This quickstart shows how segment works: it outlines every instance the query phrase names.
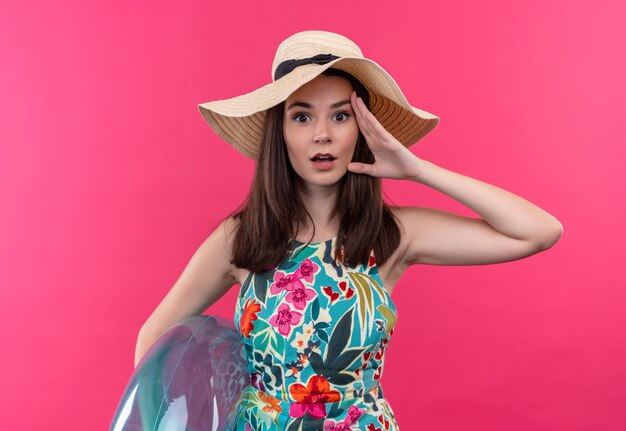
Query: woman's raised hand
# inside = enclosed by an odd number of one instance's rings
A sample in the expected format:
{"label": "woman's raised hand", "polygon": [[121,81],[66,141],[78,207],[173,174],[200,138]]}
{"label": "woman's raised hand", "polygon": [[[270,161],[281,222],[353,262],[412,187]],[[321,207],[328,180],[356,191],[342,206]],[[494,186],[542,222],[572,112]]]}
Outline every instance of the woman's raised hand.
{"label": "woman's raised hand", "polygon": [[361,98],[357,96],[354,90],[351,94],[351,104],[356,117],[358,126],[375,158],[375,162],[371,164],[356,162],[350,162],[347,166],[348,171],[379,177],[395,179],[417,179],[425,168],[425,162],[417,157],[403,145],[381,125],[373,114],[369,111]]}

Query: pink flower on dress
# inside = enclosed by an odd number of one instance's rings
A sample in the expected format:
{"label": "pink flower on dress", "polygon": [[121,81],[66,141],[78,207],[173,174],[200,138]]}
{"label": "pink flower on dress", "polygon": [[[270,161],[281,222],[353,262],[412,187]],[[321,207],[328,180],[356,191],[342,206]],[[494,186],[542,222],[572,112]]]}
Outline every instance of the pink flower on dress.
{"label": "pink flower on dress", "polygon": [[297,278],[302,278],[308,282],[312,282],[314,278],[313,274],[316,273],[319,268],[319,266],[310,259],[308,258],[301,262],[299,269],[295,272],[294,276]]}
{"label": "pink flower on dress", "polygon": [[323,376],[314,375],[309,378],[306,387],[301,383],[294,383],[290,385],[289,392],[295,401],[290,404],[289,416],[294,417],[302,417],[306,413],[315,418],[323,418],[326,414],[326,404],[329,403],[339,401],[341,397],[339,391],[332,389],[330,384]]}
{"label": "pink flower on dress", "polygon": [[269,323],[273,326],[278,328],[280,333],[285,336],[289,335],[292,325],[294,326],[299,323],[303,315],[296,311],[291,310],[287,304],[283,303],[278,307],[276,314],[270,318]]}
{"label": "pink flower on dress", "polygon": [[365,413],[366,409],[364,408],[359,408],[355,405],[354,405],[349,408],[348,412],[348,416],[346,417],[345,422],[349,425],[355,423],[357,419]]}
{"label": "pink flower on dress", "polygon": [[300,286],[295,287],[293,291],[289,292],[285,298],[286,301],[294,304],[295,308],[302,310],[306,307],[306,301],[313,298],[317,295],[314,290],[306,288],[302,283]]}
{"label": "pink flower on dress", "polygon": [[270,290],[273,295],[278,294],[282,290],[291,291],[297,286],[303,283],[298,279],[301,277],[297,277],[293,274],[286,274],[281,271],[276,271],[274,275],[274,283],[270,286]]}
{"label": "pink flower on dress", "polygon": [[323,427],[323,431],[344,431],[349,429],[345,424],[344,422],[340,422],[338,423],[336,422],[332,419],[325,419]]}
{"label": "pink flower on dress", "polygon": [[344,420],[340,422],[337,422],[332,419],[325,419],[323,427],[324,431],[344,431],[349,430],[350,425],[354,424],[359,417],[364,413],[365,413],[366,409],[360,409],[354,405],[348,409],[348,414]]}

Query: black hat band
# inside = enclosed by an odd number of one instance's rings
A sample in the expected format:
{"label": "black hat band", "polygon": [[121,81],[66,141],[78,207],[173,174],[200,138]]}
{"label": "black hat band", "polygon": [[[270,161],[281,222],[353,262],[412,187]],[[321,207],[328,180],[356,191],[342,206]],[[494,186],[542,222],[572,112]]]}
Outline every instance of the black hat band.
{"label": "black hat band", "polygon": [[301,59],[292,59],[281,62],[278,66],[275,71],[274,77],[274,81],[275,81],[294,70],[296,67],[307,64],[311,64],[313,63],[322,65],[340,57],[330,54],[319,54],[312,57],[305,58]]}

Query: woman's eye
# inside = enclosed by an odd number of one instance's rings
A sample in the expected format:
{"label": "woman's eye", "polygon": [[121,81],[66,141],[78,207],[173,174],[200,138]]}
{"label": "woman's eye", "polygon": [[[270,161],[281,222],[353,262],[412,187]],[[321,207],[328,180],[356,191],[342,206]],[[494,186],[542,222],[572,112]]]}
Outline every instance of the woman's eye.
{"label": "woman's eye", "polygon": [[[292,118],[297,122],[303,122],[299,120],[303,119],[302,118],[306,119],[307,117],[308,116],[302,113],[298,113]],[[305,121],[304,119],[303,121]]]}
{"label": "woman's eye", "polygon": [[345,112],[339,112],[341,113],[337,113],[335,117],[339,117],[339,121],[346,121],[350,115],[349,113]]}

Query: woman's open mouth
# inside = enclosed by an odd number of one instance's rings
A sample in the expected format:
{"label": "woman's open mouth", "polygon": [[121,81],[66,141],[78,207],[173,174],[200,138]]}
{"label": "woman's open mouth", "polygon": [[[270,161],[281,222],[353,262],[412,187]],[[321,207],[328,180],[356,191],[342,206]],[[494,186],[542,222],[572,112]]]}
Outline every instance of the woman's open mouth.
{"label": "woman's open mouth", "polygon": [[327,170],[332,169],[334,165],[335,157],[329,154],[316,154],[311,160],[315,168],[322,170]]}

